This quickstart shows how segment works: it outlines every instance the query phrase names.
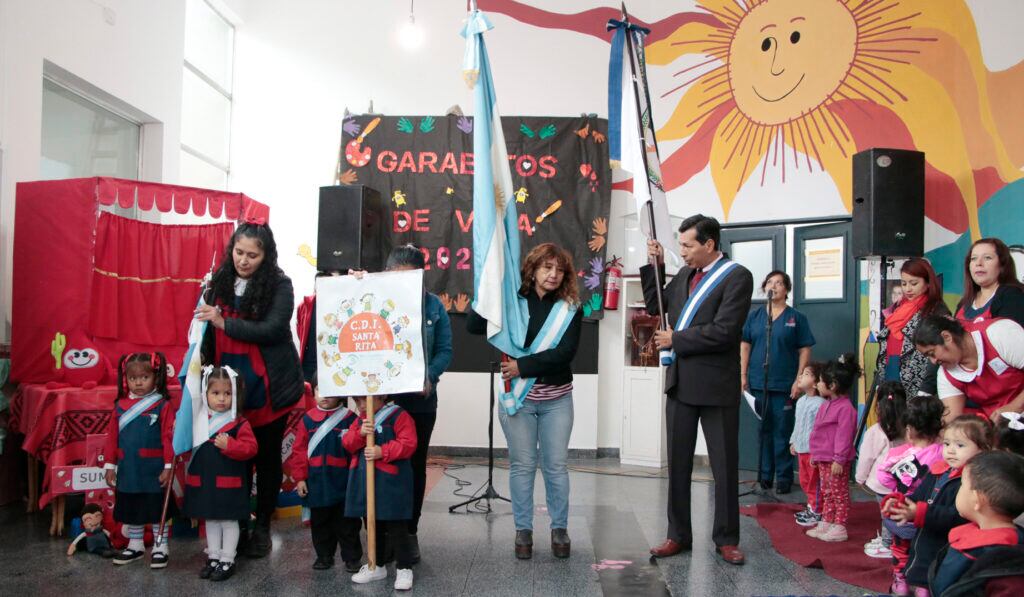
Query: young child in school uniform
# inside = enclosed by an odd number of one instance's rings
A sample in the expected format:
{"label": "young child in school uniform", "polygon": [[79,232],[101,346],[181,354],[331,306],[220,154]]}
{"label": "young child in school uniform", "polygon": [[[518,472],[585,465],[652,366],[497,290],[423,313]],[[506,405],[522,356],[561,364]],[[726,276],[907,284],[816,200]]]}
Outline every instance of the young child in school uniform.
{"label": "young child in school uniform", "polygon": [[823,367],[823,363],[811,362],[801,372],[797,381],[798,387],[804,394],[797,400],[794,418],[794,427],[790,439],[790,451],[798,459],[798,477],[801,487],[807,498],[806,508],[794,515],[797,523],[802,526],[816,526],[821,519],[820,492],[817,468],[811,463],[809,443],[809,439],[817,413],[825,399],[818,395],[816,387]]}
{"label": "young child in school uniform", "polygon": [[[379,396],[374,398],[384,404],[376,411],[372,425],[366,417],[366,397],[356,397],[359,416],[342,439],[345,450],[354,455],[355,466],[351,466],[345,501],[345,513],[347,517],[360,518],[366,516],[367,493],[366,488],[367,461],[375,461],[375,507],[377,526],[383,529],[393,549],[396,562],[396,580],[394,586],[395,590],[410,590],[413,584],[412,555],[408,532],[408,521],[412,518],[413,500],[413,483],[410,459],[417,446],[415,426],[411,416],[392,402],[389,396]],[[387,578],[387,569],[381,565],[370,571],[369,565],[364,565],[352,578],[353,583],[362,584]],[[383,559],[383,541],[378,540],[377,562]],[[371,448],[367,447],[367,434],[375,433],[375,445]]]}
{"label": "young child in school uniform", "polygon": [[[145,556],[143,539],[146,525],[151,525],[154,537],[159,534],[159,524],[162,517],[165,488],[170,481],[173,458],[173,433],[174,415],[166,385],[167,368],[163,353],[135,353],[122,356],[118,365],[118,397],[113,409],[105,453],[106,484],[116,488],[113,518],[123,525],[124,534],[129,540],[128,546],[112,558],[118,566],[130,563]],[[158,545],[153,547],[150,568],[159,569],[167,566],[169,558],[167,535],[168,525],[164,526],[164,535]]]}
{"label": "young child in school uniform", "polygon": [[955,503],[957,493],[960,487],[963,467],[980,452],[991,449],[993,437],[992,424],[987,420],[974,415],[963,415],[948,423],[943,432],[943,460],[932,465],[927,475],[913,493],[903,500],[887,499],[884,506],[884,511],[888,517],[898,522],[911,523],[917,530],[909,549],[909,560],[903,572],[907,583],[914,591],[915,597],[930,597],[927,587],[929,566],[939,551],[946,543],[950,531],[955,527],[967,523],[957,511]]}
{"label": "young child in school uniform", "polygon": [[1024,457],[1000,450],[980,453],[965,466],[960,487],[956,497],[956,507],[960,515],[969,522],[953,529],[949,534],[949,544],[937,556],[929,574],[929,587],[932,594],[937,596],[967,593],[960,591],[966,584],[973,583],[979,594],[1019,594],[1022,569],[1003,570],[1001,574],[992,574],[1000,560],[1020,559],[1021,547],[1024,543],[1024,530],[1013,523],[1014,519],[1024,513]]}
{"label": "young child in school uniform", "polygon": [[359,417],[343,405],[341,397],[321,397],[314,375],[312,382],[317,405],[306,413],[297,427],[292,459],[293,475],[297,482],[296,489],[310,509],[310,527],[316,558],[312,569],[325,570],[333,567],[335,551],[339,549],[347,571],[351,573],[359,572],[362,553],[360,538],[361,519],[345,517],[345,500],[351,464],[355,464],[342,444],[342,439]]}
{"label": "young child in school uniform", "polygon": [[257,453],[258,445],[249,422],[237,416],[237,399],[244,395],[242,380],[230,367],[208,367],[203,370],[202,393],[205,398],[193,422],[193,451],[186,475],[184,513],[190,517],[204,520],[207,543],[207,561],[199,574],[200,578],[215,581],[228,580],[235,572],[235,560],[240,533],[239,520],[248,519],[250,512],[248,487],[246,481],[249,462]]}
{"label": "young child in school uniform", "polygon": [[[943,450],[940,440],[944,407],[941,400],[935,396],[919,395],[907,398],[906,425],[906,443],[891,449],[877,471],[878,481],[896,497],[909,495],[915,490],[928,473],[931,466],[941,460]],[[887,518],[883,522],[893,536],[891,548],[893,568],[892,592],[897,595],[908,595],[910,590],[903,572],[908,561],[910,542],[918,531],[911,523],[899,523]]]}
{"label": "young child in school uniform", "polygon": [[854,354],[845,354],[825,365],[817,385],[818,393],[827,400],[818,411],[810,437],[809,443],[812,461],[818,468],[822,494],[822,518],[818,525],[805,533],[810,537],[829,542],[847,541],[848,537],[846,526],[848,520],[850,504],[849,475],[851,463],[855,456],[854,443],[857,413],[847,394],[860,373]]}
{"label": "young child in school uniform", "polygon": [[[888,381],[878,385],[874,401],[874,410],[878,421],[866,430],[862,439],[858,454],[855,477],[857,482],[875,495],[878,504],[891,491],[880,483],[877,476],[877,468],[885,459],[890,449],[903,444],[905,440],[906,428],[905,424],[906,396],[902,382]],[[865,544],[864,551],[869,557],[886,559],[891,558],[892,536],[887,527],[883,524],[873,540]],[[880,523],[885,517],[880,516]]]}

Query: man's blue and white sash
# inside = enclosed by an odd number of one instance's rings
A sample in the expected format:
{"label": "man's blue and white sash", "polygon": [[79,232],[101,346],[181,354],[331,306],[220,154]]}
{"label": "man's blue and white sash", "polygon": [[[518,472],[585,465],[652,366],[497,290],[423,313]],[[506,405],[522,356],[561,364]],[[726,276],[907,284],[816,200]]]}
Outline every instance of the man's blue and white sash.
{"label": "man's blue and white sash", "polygon": [[126,426],[139,416],[148,410],[164,397],[160,394],[155,392],[137,399],[136,403],[119,417],[118,423],[119,431],[123,431]]}
{"label": "man's blue and white sash", "polygon": [[307,451],[307,456],[311,458],[315,450],[322,441],[333,429],[350,411],[345,407],[338,407],[329,417],[325,419],[309,441]]}
{"label": "man's blue and white sash", "polygon": [[[528,353],[532,355],[550,349],[560,343],[578,308],[563,300],[559,300],[552,308],[543,326],[528,348]],[[521,407],[527,395],[537,379],[518,377],[513,380],[510,392],[502,392],[500,402],[508,415],[514,415]]]}
{"label": "man's blue and white sash", "polygon": [[[738,264],[722,256],[703,277],[685,303],[673,331],[681,331],[688,328],[696,313],[710,294]],[[675,359],[675,352],[671,349],[660,350],[661,365],[672,365]]]}

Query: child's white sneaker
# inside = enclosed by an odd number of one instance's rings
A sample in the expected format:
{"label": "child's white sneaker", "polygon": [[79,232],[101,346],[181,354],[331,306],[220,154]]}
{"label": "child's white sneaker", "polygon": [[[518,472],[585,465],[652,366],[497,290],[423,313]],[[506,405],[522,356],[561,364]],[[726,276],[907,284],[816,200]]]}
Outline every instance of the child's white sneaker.
{"label": "child's white sneaker", "polygon": [[[387,569],[378,565],[375,569],[371,570],[368,564],[362,566],[359,571],[351,577],[352,582],[359,584],[363,584],[387,578]],[[411,585],[411,578],[410,580],[410,587]]]}
{"label": "child's white sneaker", "polygon": [[821,520],[815,527],[814,527],[805,532],[806,535],[815,538],[820,538],[821,535],[828,531],[832,524]]}
{"label": "child's white sneaker", "polygon": [[413,571],[410,569],[396,569],[396,580],[394,586],[394,590],[410,590],[413,585]]}
{"label": "child's white sneaker", "polygon": [[879,547],[883,545],[883,540],[880,533],[876,532],[875,538],[868,542],[864,544],[865,552],[870,549]]}
{"label": "child's white sneaker", "polygon": [[848,540],[848,534],[845,526],[840,524],[832,524],[827,530],[817,535],[817,538],[823,541],[830,542],[842,542]]}

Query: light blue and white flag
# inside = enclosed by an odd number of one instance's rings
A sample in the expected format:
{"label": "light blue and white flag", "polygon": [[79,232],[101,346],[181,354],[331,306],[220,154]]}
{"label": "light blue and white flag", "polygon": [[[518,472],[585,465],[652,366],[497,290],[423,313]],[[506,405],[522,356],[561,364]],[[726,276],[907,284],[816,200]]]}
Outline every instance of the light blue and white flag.
{"label": "light blue and white flag", "polygon": [[466,82],[474,92],[474,153],[475,157],[473,197],[474,218],[473,231],[474,270],[474,291],[473,310],[487,321],[487,337],[491,344],[513,358],[523,357],[529,315],[525,300],[519,296],[520,244],[517,213],[513,197],[513,189],[505,141],[483,34],[494,27],[482,12],[474,9],[470,11],[461,35],[466,39],[463,73]]}
{"label": "light blue and white flag", "polygon": [[[201,359],[201,345],[208,323],[193,318],[189,328],[188,336],[189,346],[182,364],[179,370],[179,378],[182,388],[181,402],[176,416],[173,439],[173,445],[175,456],[191,451],[193,447],[193,420],[198,412],[205,403],[205,397],[202,390],[203,373]],[[201,295],[196,307],[206,304]]]}

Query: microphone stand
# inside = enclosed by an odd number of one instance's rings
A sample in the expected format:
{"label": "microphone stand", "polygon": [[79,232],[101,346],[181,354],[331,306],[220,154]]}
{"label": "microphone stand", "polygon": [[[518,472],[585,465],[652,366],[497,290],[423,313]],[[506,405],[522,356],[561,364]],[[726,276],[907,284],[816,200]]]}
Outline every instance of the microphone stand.
{"label": "microphone stand", "polygon": [[499,500],[511,503],[509,499],[502,496],[495,490],[493,482],[494,456],[494,421],[495,399],[495,375],[500,367],[499,361],[490,361],[490,391],[488,431],[488,474],[486,483],[481,494],[449,507],[449,513],[453,513],[458,509],[482,501],[486,501],[486,512],[491,512],[491,500]]}
{"label": "microphone stand", "polygon": [[763,365],[763,380],[762,389],[764,398],[760,412],[755,411],[759,419],[757,476],[755,484],[751,490],[740,494],[739,497],[753,494],[761,496],[777,502],[778,498],[768,490],[764,483],[762,476],[763,452],[766,433],[764,418],[770,406],[770,398],[768,384],[770,365],[771,338],[773,323],[773,291],[768,291],[767,311],[765,350]]}

